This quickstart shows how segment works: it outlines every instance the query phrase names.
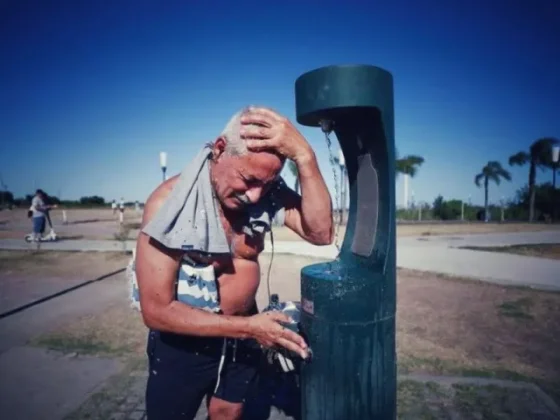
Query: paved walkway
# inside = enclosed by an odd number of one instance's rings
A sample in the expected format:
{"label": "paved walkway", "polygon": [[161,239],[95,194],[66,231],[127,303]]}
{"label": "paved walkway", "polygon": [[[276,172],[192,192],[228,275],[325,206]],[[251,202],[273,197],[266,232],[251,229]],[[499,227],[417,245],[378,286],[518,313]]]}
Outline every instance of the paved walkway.
{"label": "paved walkway", "polygon": [[[494,396],[484,387],[500,388],[509,394],[519,390],[523,391],[522,395],[528,400],[526,409],[534,414],[532,418],[546,420],[560,420],[560,409],[553,399],[534,384],[525,382],[495,379],[491,378],[443,376],[420,374],[398,375],[397,381],[402,382],[414,382],[418,384],[427,384],[432,390],[434,386],[452,387],[454,385],[467,385],[472,387],[469,392],[473,395],[479,396],[481,401]],[[104,390],[106,395],[102,403],[102,407],[87,403],[78,412],[74,414],[73,418],[103,418],[106,414],[111,413],[110,420],[146,420],[146,414],[144,408],[144,396],[147,378],[145,372],[131,372],[126,379],[125,386],[121,386],[121,392],[115,392],[111,388]],[[293,420],[298,417],[291,412],[287,412],[268,405],[262,408],[254,409],[249,405],[246,410],[251,412],[250,418],[257,420]],[[194,420],[207,420],[207,411],[203,402]],[[439,410],[433,400],[430,405],[421,400],[422,408],[433,411],[435,415]],[[493,407],[507,411],[507,403],[502,402]],[[297,394],[299,389],[295,388],[290,391]],[[403,411],[415,412],[403,407]],[[404,397],[404,395],[399,395],[398,401]],[[409,413],[403,418],[411,418]],[[505,412],[495,414],[499,417]],[[403,402],[410,403],[409,399]],[[475,414],[474,418],[478,418]]]}
{"label": "paved walkway", "polygon": [[[559,231],[549,232],[535,232],[441,236],[403,237],[397,240],[397,266],[401,268],[435,272],[452,276],[471,278],[501,284],[531,287],[546,290],[560,290],[560,261],[556,260],[466,249],[460,249],[465,246],[499,246],[529,243],[560,243],[560,235]],[[136,246],[134,241],[76,240],[51,243],[41,243],[41,249],[85,251],[130,251]],[[288,253],[327,259],[335,258],[338,250],[334,245],[328,246],[317,246],[301,241],[275,241],[274,251],[278,253]],[[2,239],[0,243],[1,249],[35,249],[37,244],[29,244],[17,239]],[[272,248],[270,242],[265,245],[265,252],[270,252]]]}
{"label": "paved walkway", "polygon": [[116,360],[72,354],[66,355],[41,348],[27,346],[30,340],[74,319],[104,310],[112,305],[123,301],[128,293],[127,284],[122,281],[122,276],[116,276],[75,291],[0,320],[0,419],[23,420],[59,420],[75,410],[109,378],[121,371],[123,365]]}

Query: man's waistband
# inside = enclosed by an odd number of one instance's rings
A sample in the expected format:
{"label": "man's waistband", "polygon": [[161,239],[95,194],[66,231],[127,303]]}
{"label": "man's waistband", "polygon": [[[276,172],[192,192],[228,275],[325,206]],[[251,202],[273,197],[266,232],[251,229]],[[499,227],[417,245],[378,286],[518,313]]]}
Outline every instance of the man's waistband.
{"label": "man's waistband", "polygon": [[210,355],[221,355],[225,340],[227,348],[232,348],[250,350],[260,349],[259,344],[253,339],[237,339],[221,337],[204,337],[189,335],[182,335],[171,333],[155,331],[151,330],[149,339],[159,340],[166,345],[180,351],[199,353],[204,353]]}

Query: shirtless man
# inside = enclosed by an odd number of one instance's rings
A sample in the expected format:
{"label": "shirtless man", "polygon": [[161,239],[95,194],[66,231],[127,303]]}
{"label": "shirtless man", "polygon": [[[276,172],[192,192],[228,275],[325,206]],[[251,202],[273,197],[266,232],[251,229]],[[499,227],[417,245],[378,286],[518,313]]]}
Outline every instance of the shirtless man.
{"label": "shirtless man", "polygon": [[[246,205],[260,203],[266,200],[273,185],[284,211],[284,224],[308,242],[319,245],[331,244],[333,239],[332,207],[329,193],[319,169],[315,154],[307,142],[290,121],[267,108],[251,108],[239,116],[241,130],[237,139],[234,135],[221,135],[212,145],[210,172],[212,187],[221,206],[220,215],[232,253],[228,256],[208,257],[187,253],[188,258],[200,264],[212,264],[218,284],[220,313],[214,313],[176,300],[177,275],[186,253],[168,249],[144,233],[139,234],[136,255],[136,273],[144,322],[150,330],[147,349],[150,368],[146,397],[147,414],[150,420],[193,419],[205,395],[209,400],[208,408],[210,419],[241,419],[243,403],[256,377],[260,350],[247,345],[248,340],[256,341],[263,347],[281,346],[307,358],[307,346],[302,337],[278,323],[290,321],[284,314],[271,312],[257,313],[255,299],[260,279],[259,255],[264,247],[264,236],[248,237],[242,229],[247,218]],[[148,199],[144,210],[143,225],[147,224],[162,205],[179,177],[173,177],[159,186]],[[282,184],[278,189],[278,176],[287,157],[297,164],[302,196]]]}

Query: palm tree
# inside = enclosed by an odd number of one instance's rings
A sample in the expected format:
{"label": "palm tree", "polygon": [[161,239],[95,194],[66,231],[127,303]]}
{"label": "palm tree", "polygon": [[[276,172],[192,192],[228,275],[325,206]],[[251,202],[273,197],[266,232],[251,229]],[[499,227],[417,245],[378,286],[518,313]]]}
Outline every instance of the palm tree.
{"label": "palm tree", "polygon": [[513,155],[509,159],[509,165],[514,166],[523,166],[529,162],[529,174],[528,183],[530,200],[529,219],[531,223],[534,219],[536,172],[537,167],[543,169],[546,167],[552,167],[551,150],[553,145],[559,141],[553,138],[548,137],[539,139],[532,143],[529,149],[529,152],[521,151]]}
{"label": "palm tree", "polygon": [[416,155],[408,155],[404,157],[396,160],[395,165],[396,171],[396,177],[399,174],[409,175],[412,178],[417,174],[418,170],[425,160],[423,157]]}
{"label": "palm tree", "polygon": [[290,160],[288,163],[288,168],[291,173],[295,178],[295,183],[294,188],[295,192],[299,194],[299,174],[297,166],[294,162]]}
{"label": "palm tree", "polygon": [[485,208],[485,221],[488,221],[488,203],[489,181],[493,181],[496,185],[500,184],[502,178],[508,181],[511,181],[511,174],[507,170],[503,168],[500,162],[494,161],[489,161],[482,169],[481,173],[477,174],[474,181],[478,188],[481,186],[481,181],[484,180],[485,196],[485,200],[484,204]]}
{"label": "palm tree", "polygon": [[405,177],[405,188],[404,192],[405,196],[405,206],[408,207],[408,181],[409,177],[412,178],[416,175],[420,167],[425,161],[423,157],[416,155],[408,155],[401,158],[397,158],[395,162],[395,177],[398,177],[399,174],[403,174]]}

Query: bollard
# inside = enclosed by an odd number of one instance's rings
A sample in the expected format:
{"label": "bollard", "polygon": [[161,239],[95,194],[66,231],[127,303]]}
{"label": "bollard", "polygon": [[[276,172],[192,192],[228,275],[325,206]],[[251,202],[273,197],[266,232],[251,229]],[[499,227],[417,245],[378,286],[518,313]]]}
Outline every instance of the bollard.
{"label": "bollard", "polygon": [[62,210],[62,217],[63,221],[62,221],[64,225],[68,224],[67,214],[66,210]]}
{"label": "bollard", "polygon": [[323,67],[304,74],[295,83],[297,121],[302,125],[320,127],[327,132],[334,131],[344,154],[350,190],[350,208],[346,232],[339,255],[334,261],[306,266],[301,270],[301,329],[312,351],[312,359],[304,363],[301,372],[302,420],[396,419],[396,367],[395,344],[396,278],[396,254],[393,80],[391,74],[375,66],[352,65]]}

